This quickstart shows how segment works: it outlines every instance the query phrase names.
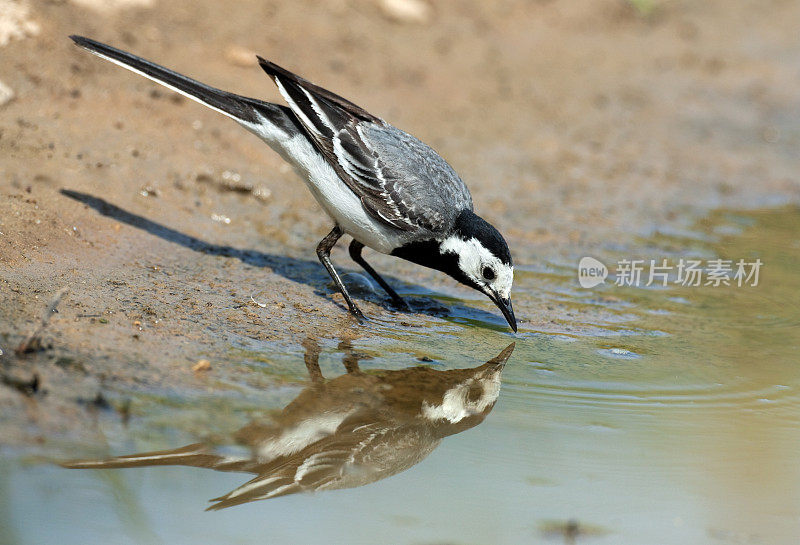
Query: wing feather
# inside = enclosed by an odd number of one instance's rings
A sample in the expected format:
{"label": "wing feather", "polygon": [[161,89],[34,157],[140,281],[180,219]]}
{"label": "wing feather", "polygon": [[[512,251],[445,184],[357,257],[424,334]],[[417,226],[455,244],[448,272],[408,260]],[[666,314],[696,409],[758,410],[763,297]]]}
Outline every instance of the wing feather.
{"label": "wing feather", "polygon": [[432,149],[414,137],[390,125],[351,102],[300,77],[266,60],[259,58],[262,67],[275,82],[312,142],[349,188],[359,197],[366,211],[376,219],[400,230],[421,233],[439,233],[450,230],[461,210],[472,209],[472,200],[467,188],[449,164]]}

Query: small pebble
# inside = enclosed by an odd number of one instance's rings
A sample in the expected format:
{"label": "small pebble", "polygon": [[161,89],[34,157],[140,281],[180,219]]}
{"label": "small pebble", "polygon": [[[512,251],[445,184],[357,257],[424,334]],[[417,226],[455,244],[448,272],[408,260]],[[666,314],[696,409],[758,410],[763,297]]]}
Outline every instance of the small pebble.
{"label": "small pebble", "polygon": [[19,40],[26,37],[39,35],[40,30],[40,25],[31,19],[30,13],[30,9],[27,3],[10,0],[0,0],[0,47],[6,46],[11,40]]}
{"label": "small pebble", "polygon": [[253,196],[260,201],[265,202],[269,201],[272,196],[272,191],[264,185],[258,185],[253,191]]}
{"label": "small pebble", "polygon": [[4,106],[13,99],[15,95],[12,89],[6,85],[0,80],[0,107]]}
{"label": "small pebble", "polygon": [[227,61],[236,66],[247,67],[256,66],[258,63],[256,53],[249,49],[238,45],[230,45],[225,52],[225,57]]}
{"label": "small pebble", "polygon": [[160,190],[152,185],[146,185],[141,188],[139,192],[142,196],[146,197],[151,196],[156,197],[160,196]]}
{"label": "small pebble", "polygon": [[192,367],[192,371],[197,372],[202,372],[210,370],[211,366],[210,361],[205,359],[201,359]]}
{"label": "small pebble", "polygon": [[82,7],[90,9],[102,13],[110,13],[129,8],[149,8],[153,6],[155,0],[71,0],[71,2]]}
{"label": "small pebble", "polygon": [[383,15],[389,19],[401,23],[427,24],[432,20],[432,10],[429,4],[422,0],[380,0],[379,6]]}

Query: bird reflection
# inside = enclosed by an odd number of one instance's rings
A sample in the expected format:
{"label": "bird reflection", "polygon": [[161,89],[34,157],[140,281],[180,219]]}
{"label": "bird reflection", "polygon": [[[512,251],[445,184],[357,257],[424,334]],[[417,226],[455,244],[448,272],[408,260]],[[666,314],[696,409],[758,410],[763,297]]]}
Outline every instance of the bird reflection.
{"label": "bird reflection", "polygon": [[302,492],[351,488],[365,485],[405,471],[427,457],[445,437],[464,431],[481,423],[494,406],[499,394],[502,369],[516,346],[512,343],[495,358],[476,368],[436,371],[427,367],[362,372],[358,364],[360,357],[346,342],[341,344],[345,374],[330,380],[323,378],[318,362],[320,348],[314,339],[304,342],[306,364],[311,383],[279,414],[266,421],[253,421],[235,433],[236,442],[249,448],[250,456],[233,456],[218,452],[210,445],[198,443],[176,449],[124,456],[103,460],[81,460],[61,464],[69,468],[118,468],[172,465],[209,468],[219,471],[253,473],[255,477],[240,487],[212,501],[211,511],[249,502]]}

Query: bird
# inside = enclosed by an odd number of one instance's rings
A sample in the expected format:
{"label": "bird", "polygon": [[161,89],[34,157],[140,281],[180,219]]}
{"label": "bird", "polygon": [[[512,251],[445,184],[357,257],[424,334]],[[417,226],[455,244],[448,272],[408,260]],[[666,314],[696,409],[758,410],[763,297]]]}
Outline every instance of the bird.
{"label": "bird", "polygon": [[246,453],[236,454],[229,447],[217,448],[205,443],[196,443],[175,449],[121,456],[102,460],[72,460],[59,464],[70,469],[104,469],[158,466],[184,466],[254,474],[254,478],[229,493],[212,500],[209,510],[217,510],[249,502],[299,493],[352,488],[363,486],[402,472],[422,461],[448,436],[465,431],[481,423],[493,408],[499,395],[502,370],[516,347],[513,342],[492,359],[476,368],[439,371],[423,366],[394,370],[361,370],[358,365],[360,357],[348,342],[340,343],[346,373],[328,381],[324,378],[319,367],[319,344],[308,338],[303,344],[310,384],[279,413],[266,420],[253,420],[232,435],[238,445],[247,448]]}
{"label": "bird", "polygon": [[238,95],[212,87],[137,56],[85,37],[73,35],[71,39],[79,46],[100,57],[162,85],[231,118],[261,139],[294,168],[335,225],[316,247],[317,256],[346,301],[350,313],[360,321],[366,319],[343,283],[330,258],[331,249],[344,234],[353,237],[348,249],[351,258],[371,276],[399,308],[408,311],[408,306],[397,293],[362,256],[364,247],[445,273],[461,283],[485,294],[500,310],[513,331],[518,331],[511,299],[514,269],[507,242],[497,229],[474,212],[472,197],[466,185],[450,165],[429,146],[344,98],[258,56],[259,65],[273,81],[286,102],[286,106]]}

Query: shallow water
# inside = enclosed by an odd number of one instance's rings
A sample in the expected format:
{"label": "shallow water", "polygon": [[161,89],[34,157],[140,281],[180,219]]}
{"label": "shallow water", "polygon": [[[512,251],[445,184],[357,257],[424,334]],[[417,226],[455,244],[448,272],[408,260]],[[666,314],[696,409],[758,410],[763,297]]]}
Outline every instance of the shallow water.
{"label": "shallow water", "polygon": [[[576,263],[552,263],[518,268],[514,305],[521,316],[530,305],[551,306],[567,319],[524,326],[512,337],[487,301],[466,300],[446,323],[434,318],[425,329],[373,321],[350,345],[321,334],[312,352],[322,374],[331,380],[324,396],[338,410],[356,395],[361,412],[394,434],[394,444],[411,449],[394,476],[357,474],[364,486],[254,501],[207,513],[208,502],[245,484],[253,475],[181,466],[69,471],[50,462],[75,458],[96,459],[178,447],[202,441],[215,446],[220,456],[248,458],[248,450],[232,447],[231,435],[249,423],[281,418],[281,411],[295,399],[317,416],[333,410],[310,406],[309,347],[262,346],[249,339],[231,339],[230,361],[241,366],[241,384],[226,382],[224,388],[189,397],[169,392],[135,392],[130,423],[98,414],[96,444],[78,446],[54,441],[35,454],[17,453],[0,462],[0,543],[527,543],[794,543],[800,534],[800,471],[795,459],[800,446],[800,370],[797,365],[800,288],[800,212],[796,208],[744,213],[720,210],[687,232],[659,234],[640,240],[634,255],[607,250],[593,256],[609,266],[623,259],[761,259],[758,286],[618,287],[613,274],[601,286],[583,290],[576,282]],[[485,384],[470,394],[475,406],[455,417],[464,429],[428,432],[430,440],[409,441],[410,412],[438,406],[433,393],[421,402],[419,387],[404,393],[405,403],[385,400],[384,391],[353,383],[334,395],[334,387],[351,379],[354,359],[365,377],[379,377],[424,364],[439,378],[452,369],[475,368],[499,354],[513,340],[517,345],[502,373],[502,385],[497,398]],[[465,375],[441,387],[442,393],[465,382]]]}

